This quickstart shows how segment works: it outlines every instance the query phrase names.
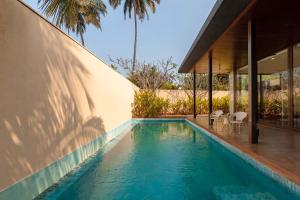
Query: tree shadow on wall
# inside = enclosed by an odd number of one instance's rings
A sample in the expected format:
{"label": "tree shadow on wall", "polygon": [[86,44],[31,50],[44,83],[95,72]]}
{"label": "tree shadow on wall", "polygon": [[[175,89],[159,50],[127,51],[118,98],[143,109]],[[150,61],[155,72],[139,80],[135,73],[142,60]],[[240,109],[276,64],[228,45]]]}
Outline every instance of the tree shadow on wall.
{"label": "tree shadow on wall", "polygon": [[[103,121],[96,111],[91,89],[93,83],[91,71],[88,65],[89,61],[82,58],[88,59],[92,56],[78,45],[37,16],[33,16],[32,12],[25,8],[20,12],[11,15],[11,23],[22,20],[16,24],[22,24],[17,34],[24,37],[15,39],[15,29],[8,27],[7,31],[10,43],[2,44],[10,48],[1,57],[2,62],[0,70],[1,78],[0,90],[2,94],[0,102],[0,155],[1,159],[0,172],[0,190],[1,190],[21,179],[42,169],[50,164],[93,140],[105,132]],[[44,179],[35,185],[38,189],[42,185],[46,185],[48,180]],[[17,51],[22,55],[16,55]],[[6,56],[12,54],[16,56]]]}

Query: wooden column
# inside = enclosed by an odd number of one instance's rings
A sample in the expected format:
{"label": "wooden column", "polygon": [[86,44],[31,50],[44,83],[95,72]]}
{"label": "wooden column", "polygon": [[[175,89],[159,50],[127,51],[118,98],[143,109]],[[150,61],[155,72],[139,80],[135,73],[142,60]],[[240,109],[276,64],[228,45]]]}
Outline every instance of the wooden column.
{"label": "wooden column", "polygon": [[234,65],[233,70],[233,113],[236,112],[237,108],[236,110],[237,96],[237,67],[238,66]]}
{"label": "wooden column", "polygon": [[212,111],[212,73],[213,75],[212,70],[212,52],[210,52],[209,55],[208,72],[208,107],[209,111],[208,115],[209,125],[212,125],[212,122],[210,118]]}
{"label": "wooden column", "polygon": [[258,131],[257,127],[258,111],[258,100],[257,73],[257,68],[256,47],[256,25],[255,21],[251,20],[248,23],[248,88],[249,100],[248,104],[249,120],[249,142],[253,144],[257,144],[258,142]]}
{"label": "wooden column", "polygon": [[233,67],[233,70],[230,72],[229,77],[229,93],[230,95],[229,112],[231,114],[236,112],[236,67]]}
{"label": "wooden column", "polygon": [[194,66],[193,75],[193,116],[195,120],[197,115],[196,110],[196,73],[195,68]]}
{"label": "wooden column", "polygon": [[288,116],[289,128],[293,128],[294,126],[294,103],[293,86],[293,50],[293,46],[291,45],[288,49]]}
{"label": "wooden column", "polygon": [[263,117],[263,113],[262,112],[264,108],[263,99],[263,89],[262,82],[263,84],[262,78],[262,74],[260,74],[259,77],[259,85],[260,99],[260,119],[264,118]]}

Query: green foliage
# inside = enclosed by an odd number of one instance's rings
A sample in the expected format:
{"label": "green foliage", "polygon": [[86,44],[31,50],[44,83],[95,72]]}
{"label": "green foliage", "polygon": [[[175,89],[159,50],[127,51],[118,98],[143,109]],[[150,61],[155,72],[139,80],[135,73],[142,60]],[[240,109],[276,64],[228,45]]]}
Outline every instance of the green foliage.
{"label": "green foliage", "polygon": [[240,111],[247,112],[248,106],[248,96],[242,96],[241,98],[237,99],[236,106],[237,111]]}
{"label": "green foliage", "polygon": [[262,114],[266,117],[268,118],[269,117],[273,118],[274,117],[276,118],[281,116],[282,114],[282,109],[286,108],[288,107],[288,103],[287,100],[273,99],[264,99],[263,102],[263,107]]}
{"label": "green foliage", "polygon": [[[172,112],[169,114],[192,114],[193,112],[193,98],[189,98],[186,100],[178,100],[174,103],[170,104],[170,109],[168,110]],[[226,113],[229,112],[229,97],[225,96],[227,97],[215,98],[213,100],[213,110],[217,110],[221,109],[222,110]],[[197,114],[207,114],[208,112],[208,99],[204,98],[197,98],[196,101],[196,110]]]}
{"label": "green foliage", "polygon": [[173,115],[174,114],[185,114],[184,112],[183,105],[184,101],[182,100],[178,100],[174,103],[170,104],[170,109]]}
{"label": "green foliage", "polygon": [[133,108],[132,112],[133,116],[133,117],[146,118],[157,117],[167,112],[167,111],[169,107],[169,101],[162,98],[160,98],[156,95],[154,91],[150,90],[143,90],[139,92],[135,92]]}
{"label": "green foliage", "polygon": [[196,103],[197,107],[197,114],[207,114],[209,109],[207,108],[209,107],[208,104],[208,99],[204,98],[199,99],[198,101],[198,98]]}
{"label": "green foliage", "polygon": [[[261,102],[259,100],[258,103],[258,109],[261,114],[268,118],[277,118],[281,116],[282,112],[282,107],[285,108],[289,107],[288,106],[288,103],[286,99],[284,100],[273,98],[265,98],[267,99],[263,99],[263,103],[261,112],[260,110],[260,106]],[[247,112],[248,106],[248,98],[247,96],[243,96],[243,97],[237,100],[237,102],[236,106],[238,111],[243,111]]]}
{"label": "green foliage", "polygon": [[161,89],[170,90],[177,90],[178,88],[178,86],[173,83],[169,82],[165,83],[161,86],[160,90]]}
{"label": "green foliage", "polygon": [[[136,117],[146,118],[153,117],[158,117],[162,115],[188,115],[193,113],[193,98],[189,97],[184,100],[179,99],[172,103],[164,99],[157,96],[153,90],[145,90],[135,94],[134,104],[133,111],[133,116]],[[282,112],[282,106],[287,109],[288,100],[268,99],[264,99],[263,103],[263,107],[262,114],[267,118],[277,118],[281,116]],[[230,99],[228,95],[223,97],[215,98],[213,100],[213,110],[223,110],[225,114],[229,112]],[[199,98],[199,96],[196,100],[196,110],[197,114],[208,114],[208,98]],[[243,111],[247,112],[248,106],[248,100],[247,95],[237,99],[236,107],[238,111]],[[299,96],[297,101],[300,101]],[[260,104],[262,102],[259,102],[258,109]]]}
{"label": "green foliage", "polygon": [[[150,10],[154,14],[156,10],[156,6],[160,3],[160,0],[123,0],[125,1],[119,0],[109,0],[109,4],[115,9],[121,4],[123,4],[123,10],[125,18],[128,15],[130,19],[133,11],[134,23],[134,45],[132,63],[132,69],[134,70],[136,65],[136,61],[137,41],[137,36],[138,32],[137,28],[138,24],[137,20],[143,21],[145,17],[149,18],[149,14],[148,10]],[[129,78],[129,80],[131,79],[133,78]]]}
{"label": "green foliage", "polygon": [[103,15],[103,17],[107,13],[105,4],[100,0],[96,0],[92,1],[88,0],[80,0],[82,1],[74,0],[66,0],[62,1],[56,0],[38,0],[38,4],[40,4],[40,8],[46,16],[48,18],[52,18],[56,25],[60,28],[63,26],[67,29],[68,33],[70,31],[74,32],[81,37],[82,44],[84,47],[84,42],[83,35],[86,30],[86,24],[92,24],[97,28],[101,28],[100,20],[100,16]]}
{"label": "green foliage", "polygon": [[213,110],[223,110],[224,113],[228,113],[229,112],[229,108],[230,100],[229,96],[225,96],[225,97],[218,98],[214,98],[213,101]]}
{"label": "green foliage", "polygon": [[[132,113],[133,113],[133,117],[147,118],[154,117],[158,117],[162,115],[187,115],[193,113],[193,98],[189,98],[185,100],[178,100],[172,103],[164,99],[157,96],[154,91],[144,90],[145,91],[136,92],[134,102]],[[226,97],[214,98],[213,101],[213,109],[216,110],[222,109],[225,113],[229,112],[229,98],[227,95]],[[196,110],[197,114],[208,114],[208,100],[205,98],[196,98]]]}
{"label": "green foliage", "polygon": [[132,15],[132,12],[134,12],[133,14],[137,16],[141,21],[146,17],[150,17],[147,15],[149,14],[147,9],[149,8],[153,14],[156,10],[156,6],[160,3],[160,0],[123,0],[125,1],[119,0],[109,0],[110,5],[114,8],[117,8],[122,2],[123,4],[123,9],[125,17],[128,15],[130,19]]}
{"label": "green foliage", "polygon": [[[189,98],[186,100],[178,100],[170,105],[170,110],[169,108],[170,113],[168,114],[179,114],[183,115],[190,114],[193,112],[193,98]],[[199,113],[199,100],[198,98],[196,102],[197,106],[198,107],[196,107]]]}
{"label": "green foliage", "polygon": [[[174,103],[171,106],[171,110],[172,114],[190,114],[193,110],[193,99],[191,98],[186,99],[188,100],[178,100]],[[175,108],[177,109],[174,109]]]}

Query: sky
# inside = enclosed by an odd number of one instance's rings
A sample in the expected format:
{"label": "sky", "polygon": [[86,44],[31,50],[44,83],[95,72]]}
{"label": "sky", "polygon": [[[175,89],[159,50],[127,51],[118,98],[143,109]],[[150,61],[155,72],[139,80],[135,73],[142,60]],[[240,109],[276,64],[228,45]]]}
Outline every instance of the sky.
{"label": "sky", "polygon": [[[137,60],[141,61],[152,62],[172,57],[174,62],[180,65],[209,14],[216,0],[162,0],[158,6],[155,14],[150,14],[149,19],[138,23],[138,30]],[[115,10],[108,5],[107,0],[102,0],[108,6],[108,14],[101,19],[102,31],[89,25],[84,36],[87,49],[93,52],[96,56],[109,63],[109,57],[116,58],[120,57],[125,58],[132,58],[133,51],[134,25],[133,19],[127,18],[125,21],[122,6]],[[37,4],[38,0],[24,0],[28,5],[41,14],[42,14]],[[76,41],[81,41],[75,34],[70,34]]]}

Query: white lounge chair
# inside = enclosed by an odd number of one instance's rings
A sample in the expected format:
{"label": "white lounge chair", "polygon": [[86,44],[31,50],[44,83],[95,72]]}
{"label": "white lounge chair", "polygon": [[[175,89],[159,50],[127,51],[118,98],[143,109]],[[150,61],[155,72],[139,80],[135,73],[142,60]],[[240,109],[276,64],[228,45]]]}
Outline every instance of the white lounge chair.
{"label": "white lounge chair", "polygon": [[216,121],[217,122],[218,120],[219,122],[222,116],[223,114],[224,116],[224,112],[221,110],[217,110],[213,112],[212,112],[210,116],[210,120]]}
{"label": "white lounge chair", "polygon": [[247,113],[245,112],[235,112],[237,113],[233,113],[230,117],[231,118],[230,120],[230,124],[234,124],[239,126],[239,130],[240,132],[240,127],[243,123],[244,125],[244,121],[247,116]]}
{"label": "white lounge chair", "polygon": [[225,113],[221,110],[217,110],[215,111],[211,114],[211,118],[219,118],[220,117]]}

